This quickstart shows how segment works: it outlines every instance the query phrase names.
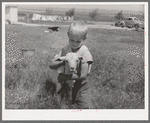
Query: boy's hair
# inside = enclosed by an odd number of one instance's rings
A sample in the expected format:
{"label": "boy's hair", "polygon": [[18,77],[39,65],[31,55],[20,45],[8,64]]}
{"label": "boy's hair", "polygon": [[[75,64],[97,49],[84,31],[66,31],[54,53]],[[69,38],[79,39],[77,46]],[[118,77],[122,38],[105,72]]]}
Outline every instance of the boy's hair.
{"label": "boy's hair", "polygon": [[88,30],[87,25],[83,22],[85,21],[80,21],[82,20],[78,21],[74,21],[73,24],[72,22],[68,30],[68,35],[72,35],[80,37],[79,36],[81,37],[81,39],[85,40],[87,36],[87,32]]}

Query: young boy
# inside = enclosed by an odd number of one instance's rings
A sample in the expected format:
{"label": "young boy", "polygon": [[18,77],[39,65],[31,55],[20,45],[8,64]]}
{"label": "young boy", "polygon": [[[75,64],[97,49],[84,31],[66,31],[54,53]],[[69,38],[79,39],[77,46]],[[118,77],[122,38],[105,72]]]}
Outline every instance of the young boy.
{"label": "young boy", "polygon": [[[92,55],[91,54],[86,46],[82,44],[87,38],[87,31],[88,31],[87,27],[83,21],[76,21],[72,23],[69,28],[68,31],[69,44],[63,48],[62,49],[57,57],[64,56],[68,53],[70,52],[74,52],[79,54],[78,55],[83,57],[83,59],[81,63],[81,70],[80,75],[75,73],[71,75],[59,74],[58,80],[62,81],[69,80],[75,80],[74,86],[72,90],[72,99],[73,105],[71,106],[76,106],[71,108],[85,109],[89,109],[90,107],[90,102],[91,102],[89,90],[89,84],[86,79],[89,73],[91,68],[91,64],[93,63]],[[55,69],[59,67],[63,64],[63,61],[58,61],[56,57],[55,60],[52,60],[50,66],[51,69]]]}

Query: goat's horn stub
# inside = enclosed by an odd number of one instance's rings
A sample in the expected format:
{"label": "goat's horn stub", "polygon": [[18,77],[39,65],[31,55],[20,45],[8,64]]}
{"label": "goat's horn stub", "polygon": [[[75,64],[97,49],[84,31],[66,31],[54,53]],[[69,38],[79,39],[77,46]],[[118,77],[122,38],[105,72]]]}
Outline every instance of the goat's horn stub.
{"label": "goat's horn stub", "polygon": [[67,58],[63,57],[59,57],[58,59],[62,60],[63,61]]}

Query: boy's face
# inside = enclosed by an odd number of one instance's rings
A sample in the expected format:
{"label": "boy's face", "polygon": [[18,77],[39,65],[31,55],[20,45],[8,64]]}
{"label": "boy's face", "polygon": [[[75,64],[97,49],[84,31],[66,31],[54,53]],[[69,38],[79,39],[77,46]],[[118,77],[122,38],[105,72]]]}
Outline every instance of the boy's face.
{"label": "boy's face", "polygon": [[82,44],[83,38],[82,40],[80,36],[76,36],[68,34],[69,40],[69,44],[70,44],[72,49],[76,49],[79,48]]}

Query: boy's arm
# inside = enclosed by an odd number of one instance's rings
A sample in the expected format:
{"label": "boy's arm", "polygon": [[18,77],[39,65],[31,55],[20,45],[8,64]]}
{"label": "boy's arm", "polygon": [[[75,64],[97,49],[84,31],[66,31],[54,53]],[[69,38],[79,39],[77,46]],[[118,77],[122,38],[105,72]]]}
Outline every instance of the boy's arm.
{"label": "boy's arm", "polygon": [[49,69],[56,69],[62,65],[63,65],[64,61],[56,61],[58,60],[54,61],[52,60],[50,63],[49,67],[51,68]]}
{"label": "boy's arm", "polygon": [[50,69],[56,69],[62,65],[63,65],[64,61],[60,60],[59,57],[61,56],[61,52],[60,50],[59,54],[55,55],[54,59],[51,60],[49,66]]}
{"label": "boy's arm", "polygon": [[87,75],[89,75],[91,70],[92,64],[88,64],[88,71]]}

